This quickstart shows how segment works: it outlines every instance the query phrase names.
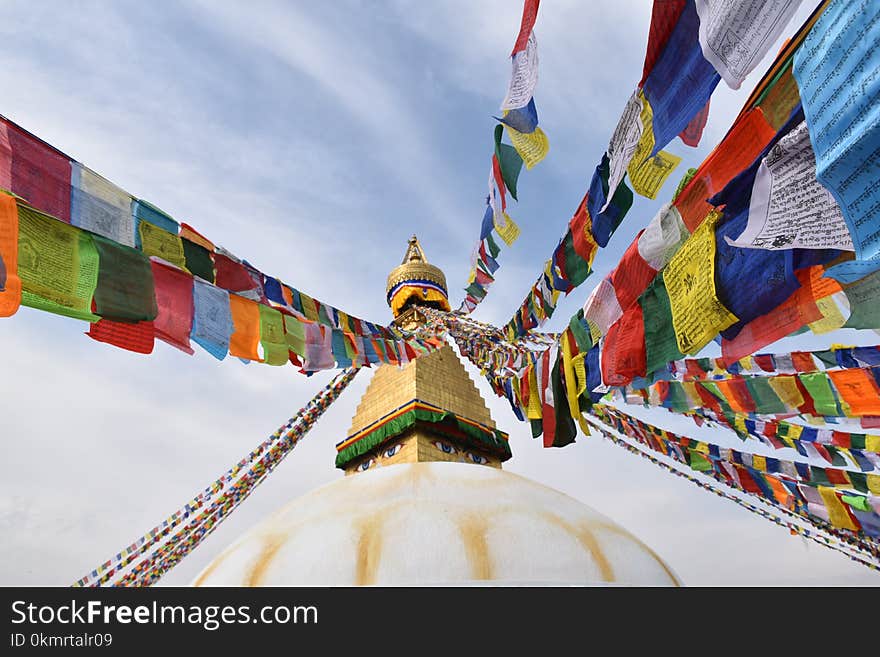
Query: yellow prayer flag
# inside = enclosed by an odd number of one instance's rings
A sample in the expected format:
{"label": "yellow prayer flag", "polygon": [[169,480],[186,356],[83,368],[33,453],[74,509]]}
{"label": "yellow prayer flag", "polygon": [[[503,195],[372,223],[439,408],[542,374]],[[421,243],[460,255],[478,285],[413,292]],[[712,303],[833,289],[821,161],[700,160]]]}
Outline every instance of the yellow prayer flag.
{"label": "yellow prayer flag", "polygon": [[637,144],[636,149],[628,165],[628,172],[632,178],[633,174],[650,155],[654,148],[655,144],[655,140],[653,130],[653,112],[648,99],[644,94],[643,90],[638,90],[638,98],[641,108],[639,119],[641,126],[641,135]]}
{"label": "yellow prayer flag", "polygon": [[493,221],[495,229],[498,234],[507,246],[511,246],[518,238],[521,232],[520,228],[506,212],[502,212],[503,223],[498,220],[497,214],[493,217]]}
{"label": "yellow prayer flag", "polygon": [[627,170],[633,190],[640,195],[656,200],[658,192],[674,169],[678,166],[682,158],[661,150],[652,156],[651,154],[655,146],[655,140],[653,132],[653,112],[649,102],[641,89],[638,96],[641,103],[640,121],[642,125],[642,131],[641,136]]}
{"label": "yellow prayer flag", "polygon": [[848,301],[844,292],[836,292],[834,294],[817,299],[815,303],[822,315],[822,318],[813,322],[808,325],[812,332],[816,334],[824,334],[839,329],[847,322],[849,312],[845,317],[839,306],[844,303],[848,305]]}
{"label": "yellow prayer flag", "polygon": [[847,529],[855,531],[859,529],[852,521],[843,504],[837,496],[833,488],[819,485],[818,490],[829,513],[830,521],[834,527]]}
{"label": "yellow prayer flag", "polygon": [[531,169],[545,157],[549,150],[549,142],[546,135],[539,126],[531,133],[522,133],[506,125],[504,127],[513,146],[522,159],[527,169]]}
{"label": "yellow prayer flag", "polygon": [[583,352],[573,357],[572,362],[577,382],[577,395],[579,396],[586,391],[587,381],[587,376],[585,362],[586,353]]}
{"label": "yellow prayer flag", "polygon": [[186,270],[186,261],[181,238],[177,235],[173,234],[146,221],[141,220],[138,226],[143,252],[149,256],[155,256],[182,269]]}
{"label": "yellow prayer flag", "polygon": [[880,494],[880,475],[870,474],[866,475],[867,482],[867,486],[870,492],[874,494]]}
{"label": "yellow prayer flag", "polygon": [[531,367],[528,372],[529,391],[529,401],[527,411],[527,417],[529,420],[536,419],[542,419],[542,408],[537,379],[534,367]]}
{"label": "yellow prayer flag", "polygon": [[866,435],[866,443],[865,450],[875,452],[880,452],[880,436],[876,435],[872,435],[868,434],[870,435]]}
{"label": "yellow prayer flag", "polygon": [[679,349],[683,354],[695,354],[721,331],[739,320],[716,297],[714,280],[715,258],[715,241],[714,228],[721,213],[713,210],[686,241],[670,261],[664,273],[664,278],[669,295],[674,329]]}
{"label": "yellow prayer flag", "polygon": [[767,381],[774,392],[789,410],[795,410],[805,403],[802,395],[793,376],[788,375],[767,377]]}
{"label": "yellow prayer flag", "polygon": [[631,163],[628,173],[633,190],[645,197],[652,199],[656,199],[660,189],[671,174],[681,162],[683,158],[662,150],[646,160],[635,169]]}
{"label": "yellow prayer flag", "polygon": [[752,455],[752,467],[757,470],[761,472],[767,472],[766,457],[759,455]]}

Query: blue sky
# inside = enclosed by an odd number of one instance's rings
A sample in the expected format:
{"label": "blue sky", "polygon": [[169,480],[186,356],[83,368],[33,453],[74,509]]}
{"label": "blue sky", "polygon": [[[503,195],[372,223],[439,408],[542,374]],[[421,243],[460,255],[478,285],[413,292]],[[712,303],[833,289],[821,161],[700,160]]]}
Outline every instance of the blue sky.
{"label": "blue sky", "polygon": [[[431,261],[445,270],[454,307],[459,303],[483,212],[494,121],[510,75],[508,55],[519,26],[519,1],[373,2],[58,2],[17,0],[5,3],[0,33],[0,112],[133,194],[152,202],[266,272],[352,314],[386,324],[391,318],[384,300],[385,275],[401,260],[408,236],[417,233]],[[331,378],[328,372],[305,378],[293,369],[215,360],[202,350],[190,357],[158,341],[153,356],[139,356],[88,340],[83,323],[22,308],[14,318],[0,321],[3,460],[7,466],[0,487],[0,584],[66,585],[166,516],[266,437]],[[609,515],[654,548],[687,584],[880,584],[880,576],[717,498],[596,437],[559,450],[543,450],[468,364],[500,427],[510,433],[514,456],[506,468],[557,488]],[[536,26],[541,67],[535,103],[552,148],[546,160],[520,177],[520,202],[509,211],[524,231],[518,243],[501,253],[496,283],[474,317],[500,325],[510,318],[563,232],[641,72],[650,14],[649,1],[545,1]],[[228,521],[164,580],[184,584],[242,532],[289,499],[342,475],[333,468],[334,444],[344,437],[370,375],[362,373],[301,445]],[[678,171],[655,202],[638,197],[624,224],[594,263],[597,275],[560,303],[550,331],[568,319],[674,189]],[[684,157],[680,172],[700,162],[726,130],[779,44],[738,92],[718,87],[701,148],[690,149],[677,140],[666,149]],[[852,333],[785,343],[804,347],[872,340]],[[784,34],[790,35],[815,4],[806,1]],[[692,430],[689,434],[721,442],[720,433]],[[664,426],[694,429],[663,414]]]}

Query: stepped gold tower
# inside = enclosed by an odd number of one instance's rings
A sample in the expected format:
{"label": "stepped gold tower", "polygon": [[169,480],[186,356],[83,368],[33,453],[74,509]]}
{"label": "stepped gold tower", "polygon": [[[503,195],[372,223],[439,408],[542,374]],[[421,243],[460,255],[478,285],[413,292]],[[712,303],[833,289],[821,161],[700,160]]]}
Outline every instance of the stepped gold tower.
{"label": "stepped gold tower", "polygon": [[[402,367],[384,365],[376,369],[355,414],[347,438],[337,444],[336,465],[348,475],[296,499],[254,527],[211,562],[196,579],[193,585],[220,586],[444,585],[457,583],[674,585],[679,582],[665,563],[638,539],[606,517],[565,494],[501,469],[501,464],[511,457],[507,434],[497,430],[486,405],[451,346],[418,357]],[[445,275],[429,262],[415,236],[409,242],[404,260],[387,278],[387,300],[397,324],[411,328],[426,321],[422,305],[449,311]]]}
{"label": "stepped gold tower", "polygon": [[[485,402],[452,348],[447,345],[434,352],[419,357],[402,368],[390,365],[382,365],[375,373],[353,419],[347,438],[338,444],[337,466],[351,474],[382,465],[434,461],[466,462],[499,468],[511,456],[507,435],[497,430]],[[414,235],[410,240],[403,262],[390,273],[387,280],[386,295],[396,323],[410,330],[426,321],[418,307],[425,305],[449,311],[445,277],[441,270],[428,262],[417,239]]]}

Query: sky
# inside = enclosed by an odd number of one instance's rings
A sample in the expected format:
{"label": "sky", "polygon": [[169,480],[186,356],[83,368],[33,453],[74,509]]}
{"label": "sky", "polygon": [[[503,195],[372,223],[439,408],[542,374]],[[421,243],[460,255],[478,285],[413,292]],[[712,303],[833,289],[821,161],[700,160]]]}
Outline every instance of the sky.
{"label": "sky", "polygon": [[[483,213],[494,123],[510,77],[509,53],[518,31],[522,4],[509,0],[274,2],[191,1],[178,3],[10,0],[0,23],[0,112],[131,193],[162,208],[258,268],[348,313],[385,325],[391,318],[384,297],[386,274],[401,261],[409,235],[417,234],[430,261],[445,271],[454,308],[460,303]],[[89,340],[83,323],[23,307],[13,318],[0,320],[3,478],[0,482],[0,585],[69,585],[177,509],[270,434],[331,379],[330,371],[304,377],[294,368],[216,360],[198,348],[191,357],[159,341],[147,357]],[[504,468],[560,490],[609,516],[649,545],[691,586],[880,585],[880,575],[674,476],[594,435],[561,449],[543,449],[467,361],[498,426],[509,433],[514,457]],[[544,1],[535,28],[541,62],[535,105],[551,146],[547,159],[519,177],[520,200],[508,210],[523,230],[519,242],[501,252],[496,281],[473,317],[501,326],[510,318],[559,240],[605,148],[625,103],[641,76],[651,5],[647,0]],[[162,584],[184,585],[249,527],[288,501],[343,476],[333,465],[335,443],[344,438],[371,373],[362,372],[289,457],[199,548],[166,576]],[[638,196],[623,224],[594,262],[595,275],[560,303],[547,331],[562,327],[671,193],[688,166],[696,166],[720,140],[783,40],[737,91],[717,88],[701,146],[694,150],[677,140],[666,148],[685,159],[654,202]],[[832,343],[871,344],[876,335],[850,331],[785,340],[774,349],[823,348]],[[655,411],[656,424],[721,444],[731,436]],[[787,38],[801,24],[816,2],[805,1],[783,34]]]}

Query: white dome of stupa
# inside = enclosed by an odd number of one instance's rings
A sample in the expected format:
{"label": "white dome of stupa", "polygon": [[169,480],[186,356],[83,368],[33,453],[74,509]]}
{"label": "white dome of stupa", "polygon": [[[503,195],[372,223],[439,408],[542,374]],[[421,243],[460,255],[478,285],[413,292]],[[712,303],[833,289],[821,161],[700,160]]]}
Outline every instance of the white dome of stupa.
{"label": "white dome of stupa", "polygon": [[605,516],[561,492],[500,469],[463,463],[421,462],[390,465],[340,479],[297,498],[253,528],[211,562],[193,582],[198,586],[236,586],[465,585],[679,585],[676,575],[650,548]]}

